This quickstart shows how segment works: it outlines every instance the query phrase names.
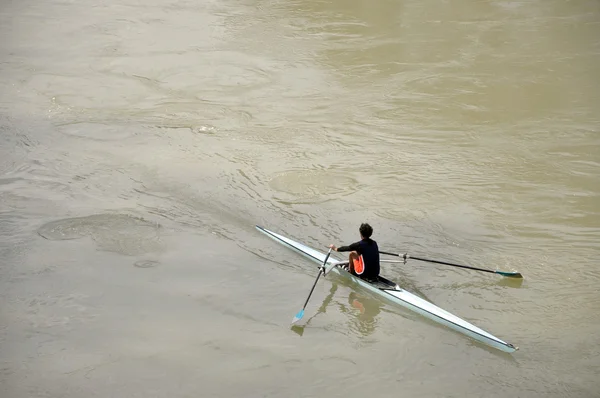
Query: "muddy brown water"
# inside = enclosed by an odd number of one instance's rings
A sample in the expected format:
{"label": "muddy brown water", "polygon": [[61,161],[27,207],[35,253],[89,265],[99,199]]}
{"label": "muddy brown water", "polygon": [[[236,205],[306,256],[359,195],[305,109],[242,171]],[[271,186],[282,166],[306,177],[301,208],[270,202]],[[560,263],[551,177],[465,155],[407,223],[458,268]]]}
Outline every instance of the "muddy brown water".
{"label": "muddy brown water", "polygon": [[[183,397],[397,396],[430,397],[597,397],[600,390],[600,269],[597,263],[600,246],[600,7],[598,1],[455,1],[451,2],[283,1],[25,1],[0,4],[0,391],[2,397],[160,396]],[[520,347],[515,354],[500,353],[380,300],[335,277],[320,279],[302,324],[291,329],[289,322],[304,302],[316,274],[315,266],[256,232],[256,223],[325,251],[328,243],[350,243],[358,238],[358,224],[370,222],[381,249],[524,274],[522,281],[415,261],[383,265],[382,272],[408,290]]]}

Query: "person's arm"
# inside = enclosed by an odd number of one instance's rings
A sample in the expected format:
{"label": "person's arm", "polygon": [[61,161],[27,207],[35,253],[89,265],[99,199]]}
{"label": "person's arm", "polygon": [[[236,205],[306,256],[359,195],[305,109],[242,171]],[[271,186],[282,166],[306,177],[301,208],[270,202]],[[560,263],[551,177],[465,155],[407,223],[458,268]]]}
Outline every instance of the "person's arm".
{"label": "person's arm", "polygon": [[357,251],[359,247],[359,242],[355,242],[347,246],[336,247],[335,245],[330,245],[330,249],[331,248],[336,251],[339,252]]}

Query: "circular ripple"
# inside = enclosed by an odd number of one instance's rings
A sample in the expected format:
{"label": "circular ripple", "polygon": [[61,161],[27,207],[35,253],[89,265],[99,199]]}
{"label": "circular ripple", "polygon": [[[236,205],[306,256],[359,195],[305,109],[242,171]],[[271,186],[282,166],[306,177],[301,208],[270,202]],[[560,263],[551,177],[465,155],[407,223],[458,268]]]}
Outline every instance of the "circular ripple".
{"label": "circular ripple", "polygon": [[134,264],[135,267],[142,268],[153,268],[159,265],[160,264],[158,261],[150,260],[139,260],[141,261],[136,261]]}
{"label": "circular ripple", "polygon": [[90,235],[90,226],[84,222],[87,217],[82,218],[63,219],[50,222],[44,225],[38,229],[38,234],[43,237],[49,240],[63,240],[78,239]]}
{"label": "circular ripple", "polygon": [[84,217],[70,218],[50,222],[39,228],[38,234],[49,240],[64,240],[77,239],[90,236],[101,250],[109,251],[127,255],[137,255],[160,250],[162,246],[159,238],[160,225],[143,219],[121,214],[98,214]]}
{"label": "circular ripple", "polygon": [[118,141],[123,140],[135,134],[134,129],[136,127],[119,125],[111,125],[99,123],[87,122],[74,123],[66,124],[60,127],[61,132],[65,134],[97,141]]}

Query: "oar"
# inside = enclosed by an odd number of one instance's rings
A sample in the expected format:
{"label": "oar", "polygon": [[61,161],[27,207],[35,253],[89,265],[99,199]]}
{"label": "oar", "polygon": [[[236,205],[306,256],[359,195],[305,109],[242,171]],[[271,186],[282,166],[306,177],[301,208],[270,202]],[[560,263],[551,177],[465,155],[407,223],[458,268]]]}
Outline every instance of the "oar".
{"label": "oar", "polygon": [[494,270],[485,269],[473,267],[465,265],[455,264],[442,261],[428,259],[411,256],[407,254],[399,254],[381,251],[378,253],[394,256],[402,257],[405,261],[410,258],[421,261],[452,266],[486,272],[498,274],[506,277],[517,278],[523,278],[522,274],[518,272],[509,272]]}
{"label": "oar", "polygon": [[325,268],[325,266],[330,255],[332,249],[330,248],[328,253],[324,261],[323,266],[320,267],[319,272],[310,292],[306,300],[302,309],[297,313],[293,319],[292,324],[296,323],[298,321],[303,317],[306,306],[322,273],[324,272]]}

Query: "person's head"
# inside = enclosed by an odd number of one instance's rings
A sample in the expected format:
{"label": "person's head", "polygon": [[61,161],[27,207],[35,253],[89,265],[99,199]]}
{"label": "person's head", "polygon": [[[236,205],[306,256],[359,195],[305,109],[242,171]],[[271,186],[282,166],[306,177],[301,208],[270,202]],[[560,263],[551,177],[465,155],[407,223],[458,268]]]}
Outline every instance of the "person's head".
{"label": "person's head", "polygon": [[362,223],[359,229],[360,234],[362,238],[370,238],[373,232],[373,228],[367,223]]}

